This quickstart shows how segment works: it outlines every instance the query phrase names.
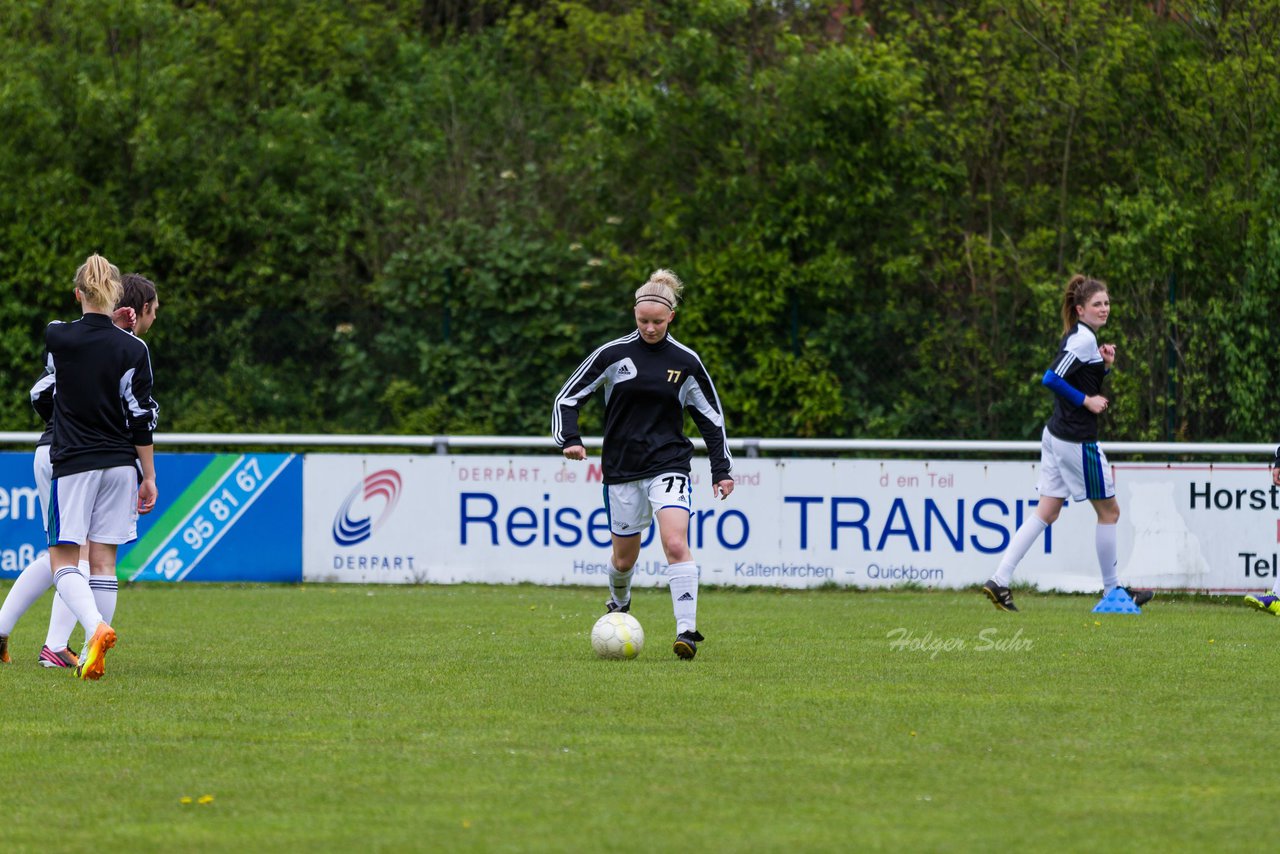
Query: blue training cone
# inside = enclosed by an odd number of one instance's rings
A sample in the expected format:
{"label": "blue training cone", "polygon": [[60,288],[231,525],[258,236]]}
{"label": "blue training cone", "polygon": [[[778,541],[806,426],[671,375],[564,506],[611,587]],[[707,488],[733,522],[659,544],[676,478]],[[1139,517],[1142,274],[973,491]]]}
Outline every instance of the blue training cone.
{"label": "blue training cone", "polygon": [[1141,614],[1141,610],[1135,603],[1130,595],[1121,587],[1116,587],[1104,596],[1092,610],[1092,613]]}

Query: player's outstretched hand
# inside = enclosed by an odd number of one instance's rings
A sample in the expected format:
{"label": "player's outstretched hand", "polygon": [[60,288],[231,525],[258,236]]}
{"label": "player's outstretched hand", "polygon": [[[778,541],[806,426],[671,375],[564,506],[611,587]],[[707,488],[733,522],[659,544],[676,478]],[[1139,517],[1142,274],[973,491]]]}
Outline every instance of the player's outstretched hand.
{"label": "player's outstretched hand", "polygon": [[714,484],[714,492],[717,498],[722,500],[730,495],[734,491],[735,483],[732,478],[727,478]]}
{"label": "player's outstretched hand", "polygon": [[563,447],[563,454],[566,459],[580,461],[587,458],[585,447],[577,445]]}

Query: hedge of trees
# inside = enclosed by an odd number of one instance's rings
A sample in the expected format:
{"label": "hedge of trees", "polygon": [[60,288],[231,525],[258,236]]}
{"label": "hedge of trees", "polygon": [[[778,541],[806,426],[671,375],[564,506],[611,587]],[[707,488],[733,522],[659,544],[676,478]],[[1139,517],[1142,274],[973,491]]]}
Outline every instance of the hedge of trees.
{"label": "hedge of trees", "polygon": [[[71,280],[78,262],[95,250],[159,283],[162,309],[151,340],[165,430],[546,434],[553,393],[591,348],[631,328],[629,295],[655,267],[673,267],[688,284],[674,333],[701,352],[721,390],[732,434],[764,436],[1033,438],[1051,406],[1038,381],[1059,340],[1058,297],[1070,273],[1084,271],[1110,282],[1114,317],[1103,335],[1120,350],[1106,438],[1271,441],[1280,430],[1280,356],[1270,333],[1280,310],[1280,0],[1145,3],[1092,0],[935,0],[910,3],[779,0],[450,0],[442,3],[399,0],[4,0],[0,23],[0,348],[2,429],[36,429],[25,395],[38,367],[44,323],[75,314]],[[599,405],[583,423],[599,429]]]}

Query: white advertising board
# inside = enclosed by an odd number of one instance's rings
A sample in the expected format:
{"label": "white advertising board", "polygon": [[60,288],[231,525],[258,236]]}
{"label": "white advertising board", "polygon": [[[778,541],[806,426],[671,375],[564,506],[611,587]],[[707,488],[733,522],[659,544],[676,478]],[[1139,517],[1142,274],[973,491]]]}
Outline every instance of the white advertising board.
{"label": "white advertising board", "polygon": [[[1031,462],[771,459],[735,459],[736,490],[726,501],[713,501],[706,460],[696,459],[690,541],[705,584],[803,587],[832,583],[870,588],[910,582],[939,588],[979,584],[990,576],[1013,532],[1036,505],[1037,464]],[[374,582],[605,584],[609,537],[598,458],[573,463],[556,456],[366,456],[311,454],[304,467],[304,580]],[[1269,588],[1277,569],[1280,501],[1263,465],[1116,465],[1115,473],[1122,514],[1118,532],[1120,578],[1128,585],[1226,592]],[[1071,504],[1026,556],[1015,578],[1043,589],[1090,591],[1100,589],[1092,507]],[[636,584],[664,584],[665,560],[651,528],[643,537]]]}

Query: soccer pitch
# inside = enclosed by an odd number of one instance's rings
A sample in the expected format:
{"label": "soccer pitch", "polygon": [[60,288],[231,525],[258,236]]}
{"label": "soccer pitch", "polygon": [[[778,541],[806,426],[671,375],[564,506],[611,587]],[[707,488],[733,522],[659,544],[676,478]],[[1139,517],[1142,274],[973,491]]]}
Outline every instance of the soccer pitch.
{"label": "soccer pitch", "polygon": [[979,592],[702,590],[698,625],[708,639],[692,663],[672,656],[673,622],[666,590],[637,590],[632,612],[646,628],[647,644],[637,661],[598,661],[587,640],[606,593],[577,587],[150,586],[122,589],[116,625],[121,635],[100,683],[84,683],[34,665],[44,635],[48,596],[21,620],[10,647],[15,663],[0,668],[0,763],[6,786],[0,840],[5,851],[111,850],[146,851],[583,851],[616,848],[641,851],[1058,850],[1245,849],[1261,843],[1243,818],[1265,812],[1280,787],[1280,771],[1265,749],[1278,718],[1270,692],[1280,620],[1208,598],[1158,599],[1138,616],[1092,615],[1093,598],[1015,592],[1021,613],[998,613]]}

